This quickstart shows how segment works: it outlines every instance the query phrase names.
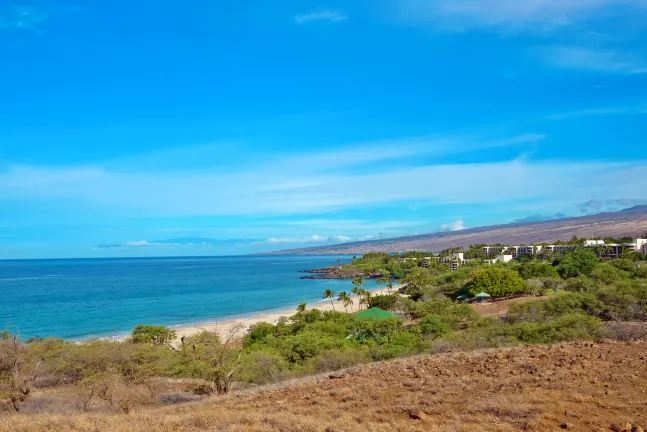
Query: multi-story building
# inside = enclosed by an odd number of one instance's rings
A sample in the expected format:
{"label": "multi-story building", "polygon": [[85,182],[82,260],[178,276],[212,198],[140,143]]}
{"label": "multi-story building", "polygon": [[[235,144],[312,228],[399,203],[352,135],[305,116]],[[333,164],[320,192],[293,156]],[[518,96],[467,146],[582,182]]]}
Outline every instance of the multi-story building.
{"label": "multi-story building", "polygon": [[483,246],[483,251],[486,256],[491,256],[497,254],[497,255],[502,253],[505,249],[508,249],[504,246],[485,246],[484,248]]}

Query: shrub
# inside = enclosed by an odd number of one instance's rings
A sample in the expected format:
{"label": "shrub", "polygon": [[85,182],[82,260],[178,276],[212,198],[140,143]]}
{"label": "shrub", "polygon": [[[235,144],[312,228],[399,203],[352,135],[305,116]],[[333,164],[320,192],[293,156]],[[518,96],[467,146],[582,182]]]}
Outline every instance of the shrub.
{"label": "shrub", "polygon": [[240,370],[238,374],[238,381],[247,382],[257,384],[264,384],[274,382],[281,376],[282,372],[288,369],[288,365],[286,361],[277,351],[269,349],[262,349],[264,350],[248,352],[243,355],[241,359]]}
{"label": "shrub", "polygon": [[243,338],[243,346],[247,348],[248,347],[256,343],[262,342],[266,337],[270,335],[274,335],[276,331],[276,326],[266,322],[261,322],[251,327],[250,333]]}
{"label": "shrub", "polygon": [[573,292],[588,292],[596,290],[596,284],[592,280],[585,276],[581,275],[567,280],[565,286],[564,285],[565,290]]}
{"label": "shrub", "polygon": [[169,345],[176,337],[176,332],[164,326],[146,325],[139,324],[133,330],[130,339],[131,343],[145,343],[159,345]]}
{"label": "shrub", "polygon": [[201,397],[197,394],[185,392],[181,392],[179,393],[168,393],[160,395],[159,400],[164,404],[174,405],[175,404],[180,404],[199,401],[201,400]]}
{"label": "shrub", "polygon": [[419,325],[423,335],[428,336],[435,338],[448,334],[451,330],[450,326],[446,324],[440,316],[436,315],[428,315],[422,319]]}
{"label": "shrub", "polygon": [[328,350],[321,353],[311,361],[313,365],[312,367],[315,372],[323,372],[340,370],[357,364],[370,362],[371,358],[367,348],[363,347],[357,347],[353,348],[349,348]]}
{"label": "shrub", "polygon": [[[612,265],[609,263],[601,263],[590,273],[590,277],[600,283],[607,284],[611,284],[615,282],[629,277],[630,274],[626,271],[622,270],[616,266]],[[620,261],[625,261],[623,260],[617,260]]]}

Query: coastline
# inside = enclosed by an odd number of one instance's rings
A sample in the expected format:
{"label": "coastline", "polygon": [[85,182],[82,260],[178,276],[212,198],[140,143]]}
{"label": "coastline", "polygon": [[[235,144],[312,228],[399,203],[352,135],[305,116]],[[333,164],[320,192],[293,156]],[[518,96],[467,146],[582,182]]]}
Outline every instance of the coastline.
{"label": "coastline", "polygon": [[[296,305],[278,309],[274,309],[243,316],[225,318],[220,321],[212,321],[185,326],[183,325],[175,326],[171,325],[167,326],[176,332],[176,338],[173,344],[179,344],[182,337],[188,337],[199,333],[203,331],[217,331],[222,339],[239,340],[247,334],[249,328],[261,322],[267,322],[275,325],[281,317],[290,317],[296,313]],[[345,311],[342,301],[334,300],[332,304],[329,300],[318,299],[316,304],[310,302],[306,302],[307,306],[306,310],[318,309],[324,311],[336,310],[339,311]],[[352,295],[353,304],[348,307],[348,312],[354,311],[358,311],[358,296]],[[368,290],[373,295],[379,295],[383,292],[386,293],[386,288],[377,288]],[[112,339],[121,341],[126,339],[129,335],[125,335]],[[397,285],[393,287],[392,292],[396,292],[402,285]],[[231,332],[231,336],[227,335]]]}

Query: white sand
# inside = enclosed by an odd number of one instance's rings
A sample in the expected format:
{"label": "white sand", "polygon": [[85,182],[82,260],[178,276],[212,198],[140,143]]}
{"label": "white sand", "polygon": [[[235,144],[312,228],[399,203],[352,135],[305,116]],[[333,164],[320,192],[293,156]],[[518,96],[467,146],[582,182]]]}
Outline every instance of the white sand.
{"label": "white sand", "polygon": [[[270,313],[262,313],[246,317],[218,322],[211,322],[195,326],[175,328],[178,342],[181,337],[187,337],[205,331],[217,331],[224,340],[228,339],[233,340],[239,339],[247,334],[248,329],[252,326],[261,322],[267,322],[275,325],[281,317],[290,317],[296,313],[296,309],[292,308]],[[343,302],[335,300],[332,305],[330,301],[318,303],[307,308],[307,310],[318,309],[324,311],[329,310],[346,311],[343,306]],[[358,312],[358,298],[352,294],[353,305],[348,306],[347,312]],[[377,289],[369,290],[372,295],[387,294],[387,289]],[[393,287],[392,292],[397,292],[401,285]]]}

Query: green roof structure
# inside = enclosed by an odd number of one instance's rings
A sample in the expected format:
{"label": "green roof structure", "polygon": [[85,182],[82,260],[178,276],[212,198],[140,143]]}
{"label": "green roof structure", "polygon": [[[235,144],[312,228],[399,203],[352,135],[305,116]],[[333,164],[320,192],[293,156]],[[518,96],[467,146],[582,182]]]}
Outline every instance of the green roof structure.
{"label": "green roof structure", "polygon": [[360,312],[355,315],[356,318],[360,320],[375,320],[373,321],[395,318],[399,318],[397,314],[383,310],[379,308],[371,308]]}
{"label": "green roof structure", "polygon": [[489,294],[482,292],[474,296],[477,298],[490,298],[491,296]]}

